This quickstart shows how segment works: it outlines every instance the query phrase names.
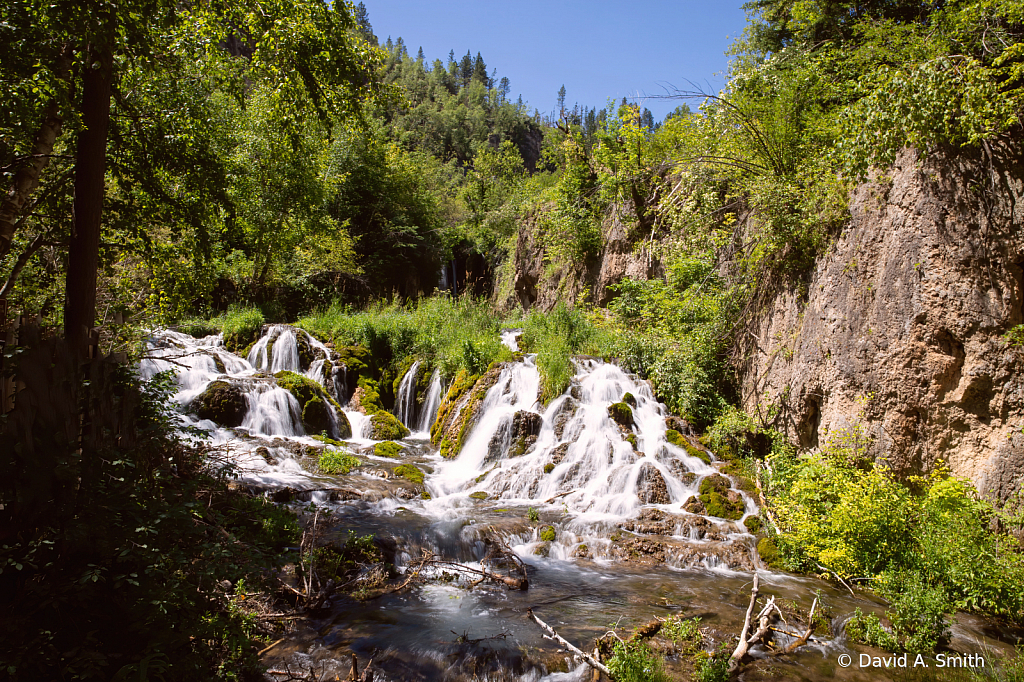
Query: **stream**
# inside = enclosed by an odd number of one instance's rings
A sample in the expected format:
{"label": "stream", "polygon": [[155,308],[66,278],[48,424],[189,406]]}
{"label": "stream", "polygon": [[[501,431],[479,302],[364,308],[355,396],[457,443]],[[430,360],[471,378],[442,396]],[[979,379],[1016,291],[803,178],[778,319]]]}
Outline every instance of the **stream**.
{"label": "stream", "polygon": [[[836,638],[810,643],[795,654],[744,674],[744,679],[879,680],[881,671],[858,668],[857,655],[872,650],[846,642],[841,627],[855,608],[881,613],[885,606],[868,593],[851,594],[827,582],[765,569],[742,519],[759,513],[753,496],[732,486],[728,498],[741,506],[743,518],[733,521],[692,511],[701,480],[718,473],[719,464],[691,435],[669,441],[666,419],[673,420],[645,383],[613,364],[592,358],[576,358],[576,375],[566,393],[543,406],[538,400],[541,379],[532,354],[504,365],[482,399],[458,456],[446,460],[430,442],[430,431],[449,386],[440,374],[415,361],[399,384],[393,412],[410,430],[398,459],[374,455],[370,418],[348,404],[355,384],[335,350],[294,327],[270,324],[244,359],[227,351],[219,335],[199,339],[166,329],[153,333],[139,371],[146,380],[167,369],[175,373],[182,426],[202,430],[208,444],[219,448],[237,471],[238,483],[300,509],[313,504],[330,511],[330,522],[339,535],[349,531],[394,539],[394,563],[402,573],[426,550],[479,569],[492,536],[501,538],[527,566],[530,589],[516,592],[487,582],[468,590],[460,580],[432,580],[405,591],[362,602],[339,594],[321,617],[303,620],[263,658],[272,666],[316,667],[345,680],[353,651],[362,663],[374,657],[378,681],[421,680],[591,680],[589,667],[575,664],[525,615],[529,607],[564,637],[586,650],[611,627],[622,633],[655,617],[698,616],[717,641],[735,641],[748,605],[753,571],[759,571],[762,592],[809,607],[817,592],[832,610]],[[285,369],[317,382],[343,409],[327,403],[326,431],[365,463],[343,477],[317,473],[314,453],[325,445],[305,432],[301,404],[271,376]],[[236,426],[217,424],[192,413],[193,402],[216,380],[231,386],[243,397]],[[953,630],[952,650],[964,652],[1007,650],[1006,635],[987,622],[961,614]],[[389,472],[407,462],[427,473],[420,487]],[[621,427],[608,409],[631,395],[632,424]],[[517,352],[516,330],[505,330],[502,341]],[[855,665],[843,669],[835,663],[842,652],[853,656]],[[755,647],[754,658],[767,656]]]}

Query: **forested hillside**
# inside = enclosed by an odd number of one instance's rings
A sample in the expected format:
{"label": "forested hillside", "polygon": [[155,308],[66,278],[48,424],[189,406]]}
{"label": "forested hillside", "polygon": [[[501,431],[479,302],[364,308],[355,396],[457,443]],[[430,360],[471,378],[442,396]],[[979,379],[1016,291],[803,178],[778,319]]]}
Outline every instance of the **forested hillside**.
{"label": "forested hillside", "polygon": [[[707,572],[796,574],[843,618],[826,619],[794,601],[777,613],[808,620],[808,634],[787,655],[817,636],[855,651],[967,651],[956,618],[984,618],[993,653],[1024,620],[1022,360],[1024,344],[1024,244],[1019,240],[1024,96],[1024,1],[751,2],[721,91],[676,90],[671,114],[657,122],[643,100],[573,103],[563,86],[553,117],[524,102],[481,44],[461,56],[411,54],[416,35],[379,39],[367,6],[303,0],[185,3],[0,0],[0,286],[4,354],[0,427],[0,610],[18,614],[1,627],[0,662],[10,679],[150,679],[257,679],[272,641],[373,657],[394,680],[450,655],[460,660],[454,679],[483,679],[477,668],[522,676],[551,674],[555,659],[516,653],[517,631],[495,659],[461,649],[404,659],[372,629],[363,603],[414,589],[423,603],[460,573],[493,582],[495,565],[520,589],[583,561]],[[729,635],[672,612],[652,631],[622,640],[585,629],[612,680],[724,679],[747,660]],[[346,635],[297,635],[290,619],[317,622],[332,607]],[[1007,656],[993,679],[1017,679],[1021,663]],[[802,658],[803,680],[830,677]]]}

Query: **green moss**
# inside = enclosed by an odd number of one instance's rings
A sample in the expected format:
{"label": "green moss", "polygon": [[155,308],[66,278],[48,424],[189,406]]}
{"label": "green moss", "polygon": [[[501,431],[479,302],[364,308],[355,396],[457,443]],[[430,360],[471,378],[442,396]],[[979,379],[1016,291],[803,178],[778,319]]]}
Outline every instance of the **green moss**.
{"label": "green moss", "polygon": [[477,491],[469,495],[470,498],[478,500],[485,500],[489,497],[488,493],[481,491]]}
{"label": "green moss", "polygon": [[759,540],[757,544],[757,550],[762,562],[772,568],[781,568],[781,556],[774,542],[771,538],[765,537]]}
{"label": "green moss", "polygon": [[542,541],[547,542],[553,542],[556,538],[556,533],[555,529],[551,526],[547,526],[540,530],[539,536]]}
{"label": "green moss", "polygon": [[326,404],[319,396],[315,396],[307,401],[302,411],[302,419],[304,427],[307,433],[328,432],[331,425],[330,414]]}
{"label": "green moss", "polygon": [[324,449],[320,454],[318,462],[318,466],[322,472],[331,475],[343,475],[348,473],[354,468],[360,466],[362,462],[357,458],[346,453],[340,450],[330,449]]}
{"label": "green moss", "polygon": [[384,410],[380,395],[379,387],[379,383],[374,379],[367,377],[360,376],[357,381],[357,388],[362,390],[360,403],[366,414],[375,414]]}
{"label": "green moss", "polygon": [[730,491],[728,479],[719,474],[713,474],[701,480],[700,489],[700,500],[708,515],[733,520],[739,520],[743,515],[745,509],[742,499],[738,497],[738,494],[734,493],[735,499],[730,501],[729,497]]}
{"label": "green moss", "polygon": [[756,516],[748,516],[744,521],[744,525],[750,533],[754,534],[759,533],[763,526],[760,518]]}
{"label": "green moss", "polygon": [[413,465],[409,464],[401,464],[393,470],[394,475],[402,477],[416,484],[422,484],[424,480],[424,473],[419,469]]}
{"label": "green moss", "polygon": [[432,499],[432,497],[430,493],[425,491],[420,494],[421,499],[428,500]]}
{"label": "green moss", "polygon": [[288,371],[279,371],[274,375],[278,386],[286,390],[295,397],[300,406],[304,428],[308,433],[321,433],[329,431],[331,423],[327,403],[333,407],[338,418],[338,437],[347,438],[352,436],[351,426],[341,407],[317,382],[302,375]]}
{"label": "green moss", "polygon": [[720,471],[733,477],[734,481],[734,486],[738,489],[751,494],[756,494],[756,486],[752,480],[745,475],[747,467],[742,466],[743,460],[733,460],[720,467]]}
{"label": "green moss", "polygon": [[394,458],[398,457],[402,449],[401,445],[393,441],[385,441],[374,445],[374,454],[381,457]]}
{"label": "green moss", "polygon": [[555,465],[552,463],[547,463],[544,467],[544,472],[545,474],[549,474],[555,469]]}
{"label": "green moss", "polygon": [[625,403],[634,409],[637,405],[637,401],[634,395],[628,392],[623,395],[622,402]]}
{"label": "green moss", "polygon": [[439,408],[435,422],[431,428],[431,442],[439,446],[444,436],[444,428],[452,412],[456,408],[461,397],[472,388],[479,376],[470,374],[467,370],[460,370],[446,394]]}
{"label": "green moss", "polygon": [[410,434],[409,429],[402,424],[397,418],[388,412],[382,410],[373,414],[370,420],[371,428],[371,433],[369,437],[373,440],[391,441],[403,438]]}
{"label": "green moss", "polygon": [[625,436],[624,440],[629,443],[630,443],[633,449],[637,451],[638,445],[638,440],[635,434],[631,433]]}
{"label": "green moss", "polygon": [[312,435],[311,438],[327,445],[331,445],[335,446],[340,447],[344,446],[344,443],[321,434],[316,435]]}
{"label": "green moss", "polygon": [[685,450],[687,454],[700,460],[707,464],[711,464],[711,458],[708,453],[692,445],[688,439],[676,430],[669,428],[666,432],[666,439],[672,444]]}
{"label": "green moss", "polygon": [[628,428],[632,426],[634,422],[633,417],[632,410],[630,406],[624,402],[612,403],[608,408],[608,413],[612,420],[621,425]]}
{"label": "green moss", "polygon": [[396,401],[400,390],[400,386],[402,381],[415,361],[415,358],[410,356],[401,361],[396,367],[396,372],[392,382],[392,390],[393,394],[396,398]]}
{"label": "green moss", "polygon": [[240,388],[224,381],[213,381],[193,402],[189,408],[201,419],[208,419],[222,426],[236,427],[241,425],[247,412],[248,406],[246,399]]}

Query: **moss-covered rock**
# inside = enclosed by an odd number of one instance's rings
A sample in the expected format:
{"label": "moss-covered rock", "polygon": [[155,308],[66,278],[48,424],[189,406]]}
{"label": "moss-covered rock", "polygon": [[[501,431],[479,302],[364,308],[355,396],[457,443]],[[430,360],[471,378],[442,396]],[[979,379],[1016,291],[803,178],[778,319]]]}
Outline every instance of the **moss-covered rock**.
{"label": "moss-covered rock", "polygon": [[391,441],[407,437],[410,433],[409,429],[402,424],[397,418],[388,412],[382,410],[373,414],[370,420],[371,432],[369,436],[372,440]]}
{"label": "moss-covered rock", "polygon": [[752,515],[744,519],[744,525],[749,532],[753,534],[759,533],[763,525],[760,518]]}
{"label": "moss-covered rock", "polygon": [[635,434],[631,433],[625,435],[624,440],[630,444],[633,450],[637,450],[638,446],[638,440]]}
{"label": "moss-covered rock", "polygon": [[719,474],[713,474],[702,479],[699,489],[701,502],[705,508],[708,515],[734,520],[742,518],[745,508],[742,498],[737,492],[730,489],[730,482],[726,477]]}
{"label": "moss-covered rock", "polygon": [[621,402],[625,403],[631,407],[631,408],[635,408],[637,405],[637,401],[634,395],[630,392],[626,392],[623,397]]}
{"label": "moss-covered rock", "polygon": [[626,428],[631,428],[634,423],[632,409],[626,402],[619,402],[609,405],[608,409],[608,413],[613,421]]}
{"label": "moss-covered rock", "polygon": [[478,491],[470,494],[469,496],[471,499],[480,500],[480,501],[488,499],[489,497],[488,493],[482,491]]}
{"label": "moss-covered rock", "polygon": [[439,453],[442,457],[451,458],[457,457],[468,435],[479,418],[479,408],[487,392],[497,381],[504,366],[504,363],[493,363],[484,374],[471,382],[472,376],[461,372],[446,396],[432,430],[432,442],[439,447]]}
{"label": "moss-covered rock", "polygon": [[403,464],[398,466],[393,470],[393,474],[404,478],[416,484],[421,485],[424,480],[424,473],[419,469],[413,465],[409,464]]}
{"label": "moss-covered rock", "polygon": [[[280,371],[274,375],[277,385],[291,393],[299,403],[304,427],[307,433],[314,434],[326,433],[333,438],[350,438],[352,434],[351,425],[341,407],[323,388],[319,383],[302,375],[288,371]],[[337,419],[336,427],[332,422],[328,405],[334,408]]]}
{"label": "moss-covered rock", "polygon": [[554,470],[556,465],[550,462],[544,465],[544,472],[545,474],[549,474]]}
{"label": "moss-covered rock", "polygon": [[507,457],[517,457],[526,453],[535,443],[543,422],[541,415],[527,411],[517,411],[513,417],[511,428],[511,440]]}
{"label": "moss-covered rock", "polygon": [[672,444],[685,450],[687,454],[700,460],[707,464],[711,464],[711,458],[709,454],[693,444],[688,438],[679,432],[673,429],[666,430],[666,439]]}
{"label": "moss-covered rock", "polygon": [[374,444],[374,454],[377,456],[391,458],[396,458],[402,450],[402,446],[392,440]]}
{"label": "moss-covered rock", "polygon": [[556,538],[556,532],[553,526],[548,525],[541,529],[539,535],[541,541],[548,542],[553,542]]}
{"label": "moss-covered rock", "polygon": [[573,557],[583,559],[587,559],[591,558],[591,552],[586,544],[580,544],[574,549],[573,553]]}
{"label": "moss-covered rock", "polygon": [[225,427],[236,427],[241,425],[246,415],[248,406],[244,393],[240,387],[225,381],[214,381],[191,403],[191,410],[201,419],[207,419]]}

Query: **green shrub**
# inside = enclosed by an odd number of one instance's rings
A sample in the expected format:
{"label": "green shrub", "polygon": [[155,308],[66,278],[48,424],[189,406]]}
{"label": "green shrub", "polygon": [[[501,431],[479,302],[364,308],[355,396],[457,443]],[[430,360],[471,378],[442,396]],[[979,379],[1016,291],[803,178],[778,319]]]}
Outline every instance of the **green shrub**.
{"label": "green shrub", "polygon": [[535,523],[539,522],[540,515],[538,510],[533,507],[529,507],[527,514],[528,519],[531,523]]}
{"label": "green shrub", "polygon": [[700,631],[700,618],[696,617],[688,619],[678,616],[666,620],[661,629],[662,635],[680,645],[684,653],[694,653],[702,648],[703,637]]}
{"label": "green shrub", "polygon": [[878,616],[872,613],[864,614],[858,606],[854,614],[847,622],[845,628],[846,634],[851,640],[889,651],[894,651],[898,649],[898,642],[891,632],[884,628]]}
{"label": "green shrub", "polygon": [[424,473],[414,465],[408,464],[403,464],[396,467],[393,472],[396,476],[400,476],[416,484],[422,484],[424,481]]}
{"label": "green shrub", "polygon": [[349,473],[352,469],[361,465],[362,463],[359,459],[343,451],[329,448],[325,448],[320,454],[318,461],[318,466],[323,473],[331,475],[344,475]]}
{"label": "green shrub", "polygon": [[781,565],[781,556],[772,538],[765,537],[758,540],[757,547],[758,554],[762,561],[771,568],[779,568]]}
{"label": "green shrub", "polygon": [[751,515],[744,519],[744,525],[749,532],[753,534],[760,532],[763,526],[761,519],[757,516]]}
{"label": "green shrub", "polygon": [[664,672],[660,658],[655,654],[644,641],[634,641],[626,642],[616,641],[613,648],[613,656],[607,661],[607,666],[614,676],[617,682],[668,682],[669,678]]}
{"label": "green shrub", "polygon": [[729,682],[729,676],[728,668],[729,656],[728,652],[720,651],[710,655],[705,652],[697,652],[694,674],[693,678],[695,682]]}

